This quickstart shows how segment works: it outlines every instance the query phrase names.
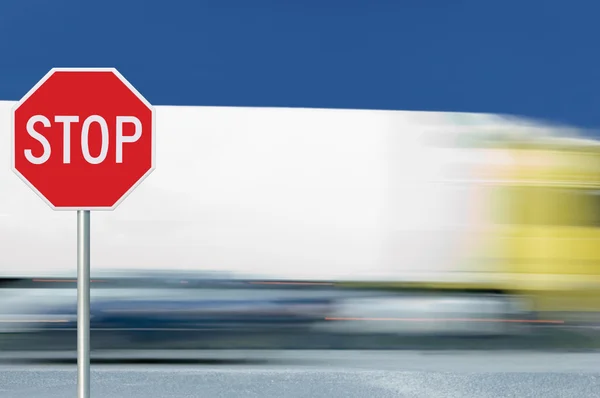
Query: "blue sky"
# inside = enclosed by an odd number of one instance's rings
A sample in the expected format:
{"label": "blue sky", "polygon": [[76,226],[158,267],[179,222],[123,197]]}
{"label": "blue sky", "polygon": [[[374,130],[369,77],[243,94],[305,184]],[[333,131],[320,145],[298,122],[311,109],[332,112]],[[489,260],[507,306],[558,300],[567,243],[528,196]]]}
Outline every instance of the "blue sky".
{"label": "blue sky", "polygon": [[515,114],[600,129],[600,3],[596,0],[297,0],[105,0],[87,3],[80,0],[0,0],[0,100],[17,100],[53,66],[116,66],[154,105],[285,106],[487,112]]}

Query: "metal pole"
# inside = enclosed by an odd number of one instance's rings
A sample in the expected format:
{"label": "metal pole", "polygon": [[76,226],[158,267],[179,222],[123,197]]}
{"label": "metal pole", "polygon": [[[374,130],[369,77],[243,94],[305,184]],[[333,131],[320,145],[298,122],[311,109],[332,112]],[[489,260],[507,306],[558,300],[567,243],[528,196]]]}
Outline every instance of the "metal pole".
{"label": "metal pole", "polygon": [[77,355],[78,377],[77,398],[90,398],[90,210],[79,210],[77,213],[77,313],[78,317],[77,326]]}

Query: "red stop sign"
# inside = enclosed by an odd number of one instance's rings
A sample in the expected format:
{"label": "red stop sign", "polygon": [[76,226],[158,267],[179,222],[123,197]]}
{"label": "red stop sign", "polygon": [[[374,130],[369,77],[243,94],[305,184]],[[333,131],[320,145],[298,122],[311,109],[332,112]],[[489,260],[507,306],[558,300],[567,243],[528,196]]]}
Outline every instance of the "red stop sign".
{"label": "red stop sign", "polygon": [[20,177],[54,209],[75,210],[113,210],[154,168],[155,113],[153,108],[119,72],[112,68],[54,68],[14,107],[12,136],[13,142],[13,170]]}

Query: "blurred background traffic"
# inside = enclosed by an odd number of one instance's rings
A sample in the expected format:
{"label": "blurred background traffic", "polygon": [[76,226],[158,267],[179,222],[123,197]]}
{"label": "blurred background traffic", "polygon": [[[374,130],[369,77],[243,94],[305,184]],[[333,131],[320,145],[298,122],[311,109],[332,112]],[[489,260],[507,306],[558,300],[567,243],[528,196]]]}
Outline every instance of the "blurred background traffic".
{"label": "blurred background traffic", "polygon": [[[584,130],[498,115],[416,112],[344,111],[309,109],[158,107],[160,136],[157,172],[113,214],[92,214],[91,344],[93,350],[162,350],[216,348],[384,348],[539,347],[596,348],[600,315],[600,143]],[[72,215],[48,211],[7,169],[0,170],[4,194],[0,197],[3,247],[0,287],[0,351],[75,351],[76,344],[75,222]]]}

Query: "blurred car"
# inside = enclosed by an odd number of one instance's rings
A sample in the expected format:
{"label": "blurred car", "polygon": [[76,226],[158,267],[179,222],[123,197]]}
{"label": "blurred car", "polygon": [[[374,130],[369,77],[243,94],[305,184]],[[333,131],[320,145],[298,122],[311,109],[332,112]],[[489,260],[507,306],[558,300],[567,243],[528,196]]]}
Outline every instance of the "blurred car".
{"label": "blurred car", "polygon": [[[169,279],[163,280],[162,287],[160,282],[145,280],[145,286],[140,286],[140,279],[131,278],[127,284],[121,280],[100,288],[92,288],[90,323],[93,349],[202,348],[225,338],[234,338],[240,343],[255,336],[281,336],[306,333],[316,324],[325,319],[332,309],[334,301],[333,297],[305,291],[288,291],[284,289],[263,289],[241,281],[213,281],[209,283],[192,280],[169,286]],[[76,290],[72,284],[69,288],[55,287],[40,289],[14,289],[9,299],[6,288],[3,293],[7,299],[0,309],[0,345],[2,349],[57,350],[74,349],[76,340],[77,317]]]}

